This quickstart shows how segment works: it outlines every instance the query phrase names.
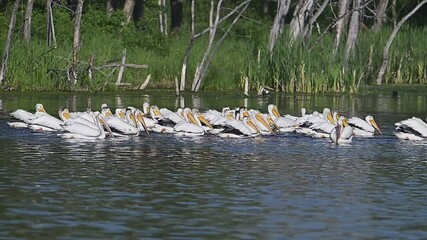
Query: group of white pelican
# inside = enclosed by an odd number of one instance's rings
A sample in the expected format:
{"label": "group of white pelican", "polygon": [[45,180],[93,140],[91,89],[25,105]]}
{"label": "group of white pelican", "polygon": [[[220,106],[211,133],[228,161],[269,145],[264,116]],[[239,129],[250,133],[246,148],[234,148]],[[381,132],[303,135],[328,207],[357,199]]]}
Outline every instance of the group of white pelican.
{"label": "group of white pelican", "polygon": [[[71,112],[67,109],[60,108],[58,112],[59,118],[53,116],[47,113],[42,104],[36,103],[34,113],[19,109],[10,114],[14,119],[21,120],[16,122],[9,122],[10,126],[17,128],[28,128],[38,131],[54,131],[64,138],[101,139],[109,137],[115,137],[155,133],[165,133],[188,136],[198,136],[208,134],[214,135],[224,138],[248,138],[266,135],[291,132],[308,135],[314,138],[326,138],[336,144],[346,144],[351,143],[354,136],[368,137],[376,133],[383,134],[372,116],[368,115],[364,119],[357,117],[346,118],[336,111],[332,111],[328,108],[324,108],[322,113],[315,111],[308,115],[305,108],[301,108],[301,116],[281,115],[276,105],[272,104],[268,105],[268,113],[263,113],[258,110],[243,108],[234,108],[224,107],[221,111],[211,110],[201,112],[197,109],[180,108],[176,111],[158,107],[145,102],[140,110],[134,107],[116,108],[113,114],[107,104],[102,104],[100,111],[92,111],[89,107],[86,111],[78,112]],[[397,123],[394,133],[399,139],[418,140],[427,139],[427,124],[420,119],[414,117]]]}

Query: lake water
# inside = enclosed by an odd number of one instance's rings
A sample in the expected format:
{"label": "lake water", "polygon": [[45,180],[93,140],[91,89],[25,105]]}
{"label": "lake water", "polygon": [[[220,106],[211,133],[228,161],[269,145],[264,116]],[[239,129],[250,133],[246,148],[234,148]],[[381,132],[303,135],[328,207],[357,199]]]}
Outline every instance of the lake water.
{"label": "lake water", "polygon": [[[240,93],[205,92],[193,95],[187,94],[178,100],[172,91],[154,91],[123,93],[0,93],[0,239],[66,239],[75,238],[122,239],[289,239],[427,239],[427,142],[399,141],[392,133],[395,122],[414,116],[425,118],[427,111],[427,93],[402,93],[393,97],[391,93],[351,96],[327,95],[296,95],[274,94],[263,97],[242,98]],[[65,140],[52,133],[38,133],[25,129],[11,129],[6,122],[11,120],[8,113],[19,108],[33,111],[35,103],[43,103],[47,111],[54,116],[60,106],[82,111],[88,106],[97,111],[105,101],[113,109],[119,106],[141,107],[144,101],[171,109],[183,106],[220,110],[224,106],[236,107],[245,106],[266,112],[268,103],[276,103],[282,114],[289,113],[298,116],[301,107],[320,111],[325,107],[339,110],[343,115],[364,117],[367,113],[374,116],[384,134],[368,138],[354,138],[350,146],[337,146],[327,141],[294,134],[286,134],[250,139],[223,139],[213,136],[190,138],[163,134],[86,142]]]}

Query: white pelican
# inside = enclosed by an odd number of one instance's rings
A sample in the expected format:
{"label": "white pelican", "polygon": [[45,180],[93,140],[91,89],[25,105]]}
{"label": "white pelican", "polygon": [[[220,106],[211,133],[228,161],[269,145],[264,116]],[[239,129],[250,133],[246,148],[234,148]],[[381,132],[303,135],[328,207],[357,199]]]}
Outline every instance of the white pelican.
{"label": "white pelican", "polygon": [[71,120],[64,123],[62,127],[66,133],[59,134],[61,137],[66,138],[89,139],[102,139],[106,138],[106,134],[104,130],[104,126],[111,134],[111,131],[105,121],[105,117],[98,112],[97,111],[94,115],[95,122],[94,126],[92,126],[76,121]]}
{"label": "white pelican", "polygon": [[353,127],[355,136],[373,136],[376,129],[381,135],[382,133],[380,129],[374,119],[371,115],[369,115],[365,117],[365,120],[362,119],[357,117],[353,117],[348,120],[348,124]]}
{"label": "white pelican", "polygon": [[[259,130],[262,135],[265,135],[274,134],[274,132],[272,128],[270,127],[268,119],[269,116],[263,114],[256,110],[250,109],[252,110],[246,111],[244,111],[243,114],[244,116],[248,116],[256,126]],[[274,120],[272,123],[274,124]]]}
{"label": "white pelican", "polygon": [[33,130],[40,131],[59,131],[63,130],[61,125],[63,122],[59,119],[52,116],[46,112],[41,104],[37,104],[36,107],[41,109],[35,113],[35,118],[30,119],[28,127]]}
{"label": "white pelican", "polygon": [[336,144],[348,144],[352,142],[353,134],[354,131],[352,127],[348,125],[347,121],[344,117],[340,117],[335,128],[331,131],[330,136],[331,141]]}
{"label": "white pelican", "polygon": [[426,122],[425,122],[419,118],[415,117],[413,117],[408,119],[400,121],[400,122],[394,124],[397,126],[394,132],[394,133],[399,139],[408,140],[426,140],[427,138],[427,126]]}
{"label": "white pelican", "polygon": [[[18,109],[10,114],[12,117],[18,120],[23,121],[21,122],[8,122],[8,123],[11,127],[20,128],[24,128],[28,127],[28,124],[30,124],[32,120],[36,118],[35,114],[34,114],[22,109]],[[42,112],[46,113],[46,112],[42,104],[38,103],[35,106],[36,113],[38,112]]]}
{"label": "white pelican", "polygon": [[297,125],[296,121],[294,119],[282,116],[281,115],[276,105],[272,104],[271,103],[268,107],[268,112],[275,124],[279,129],[279,131],[284,132],[291,132],[295,131],[295,128]]}
{"label": "white pelican", "polygon": [[205,131],[204,128],[198,125],[197,124],[193,114],[192,115],[191,109],[187,108],[183,109],[183,114],[185,121],[178,123],[174,126],[174,133],[178,135],[191,136],[197,136],[204,135]]}
{"label": "white pelican", "polygon": [[[309,117],[305,119],[301,119],[300,126],[300,128],[296,130],[297,132],[306,134],[312,136],[313,136],[313,128],[310,128],[310,126],[316,123],[316,125],[322,123],[329,123],[333,125],[334,127],[336,124],[336,122],[333,117],[329,108],[324,108],[323,113],[323,115],[318,114],[318,112],[313,112],[313,114]],[[330,133],[329,131],[328,134]]]}
{"label": "white pelican", "polygon": [[71,114],[68,109],[62,109],[60,108],[58,113],[60,118],[63,122],[69,122],[71,121],[77,123],[83,124],[88,126],[96,130],[98,129],[98,126],[96,125],[96,121],[94,117],[95,116],[92,116],[93,113],[90,114],[90,119],[82,114]]}
{"label": "white pelican", "polygon": [[[257,128],[253,122],[247,117],[243,117],[242,121],[240,121],[236,119],[230,119],[225,122],[224,126],[225,128],[222,132],[218,133],[218,136],[224,138],[241,138],[254,137],[260,134],[256,130]],[[255,134],[253,130],[255,130]]]}
{"label": "white pelican", "polygon": [[134,124],[132,124],[135,123],[134,116],[129,116],[129,118],[134,122],[132,123],[131,123],[112,114],[109,108],[103,105],[101,109],[101,113],[104,117],[107,124],[112,130],[119,133],[119,134],[130,135],[138,135],[140,131]]}

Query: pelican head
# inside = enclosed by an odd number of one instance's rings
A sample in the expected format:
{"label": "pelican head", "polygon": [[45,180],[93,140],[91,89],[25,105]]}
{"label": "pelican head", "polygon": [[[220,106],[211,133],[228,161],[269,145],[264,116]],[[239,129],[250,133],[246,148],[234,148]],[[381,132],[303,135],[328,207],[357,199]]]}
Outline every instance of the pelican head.
{"label": "pelican head", "polygon": [[373,117],[374,116],[369,115],[365,117],[366,122],[367,122],[371,125],[381,134],[382,134],[382,133],[379,127]]}
{"label": "pelican head", "polygon": [[301,114],[303,118],[306,114],[306,110],[307,112],[306,108],[302,107],[304,108],[301,108]]}
{"label": "pelican head", "polygon": [[44,106],[40,103],[37,103],[35,106],[35,108],[36,112],[43,113],[47,113],[45,109],[44,110]]}
{"label": "pelican head", "polygon": [[150,104],[148,102],[144,102],[142,106],[142,112],[146,115],[150,113]]}
{"label": "pelican head", "polygon": [[72,118],[70,113],[68,109],[67,108],[63,109],[62,110],[62,106],[59,110],[59,116],[62,121],[64,121],[68,120]]}
{"label": "pelican head", "polygon": [[126,115],[126,111],[122,108],[116,108],[115,112],[116,116],[117,116],[122,119],[125,119]]}
{"label": "pelican head", "polygon": [[273,104],[270,104],[268,107],[268,111],[270,115],[271,116],[275,118],[279,118],[280,117],[280,113],[277,106]]}
{"label": "pelican head", "polygon": [[104,102],[101,106],[101,114],[105,116],[105,117],[109,117],[113,116],[113,115],[110,109],[109,109],[107,104],[105,103]]}

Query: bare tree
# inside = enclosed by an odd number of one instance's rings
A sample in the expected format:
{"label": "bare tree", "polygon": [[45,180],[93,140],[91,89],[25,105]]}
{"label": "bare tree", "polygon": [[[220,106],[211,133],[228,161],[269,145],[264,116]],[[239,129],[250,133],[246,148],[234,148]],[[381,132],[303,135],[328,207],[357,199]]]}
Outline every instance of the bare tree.
{"label": "bare tree", "polygon": [[383,54],[383,60],[377,79],[377,85],[381,85],[384,77],[384,75],[388,65],[389,49],[395,38],[399,30],[404,23],[406,21],[422,6],[427,3],[427,0],[424,0],[418,4],[413,10],[400,20],[398,24],[394,27],[393,31],[390,36],[390,37],[385,46]]}
{"label": "bare tree", "polygon": [[125,16],[125,20],[124,24],[128,24],[130,22],[130,18],[131,19],[135,4],[135,0],[126,0],[123,7],[123,12]]}
{"label": "bare tree", "polygon": [[324,10],[329,2],[329,0],[324,0],[323,2],[317,10],[309,20],[307,24],[305,26],[302,33],[302,37],[303,37],[305,42],[308,42],[308,40],[311,35],[312,28],[313,24],[317,21],[318,18]]}
{"label": "bare tree", "polygon": [[15,26],[16,20],[16,16],[18,11],[20,0],[15,0],[10,21],[8,33],[6,39],[5,46],[2,59],[2,64],[0,72],[0,85],[4,84],[5,79],[6,77],[9,55],[12,43],[12,37]]}
{"label": "bare tree", "polygon": [[53,19],[53,13],[52,4],[53,4],[52,0],[47,0],[46,10],[47,18],[47,43],[48,47],[52,46],[56,47],[56,41],[54,24]]}
{"label": "bare tree", "polygon": [[353,0],[353,9],[350,21],[347,40],[346,44],[345,59],[345,65],[347,65],[350,58],[353,54],[358,40],[359,26],[360,17],[358,9],[360,9],[361,3],[360,5],[361,0]]}
{"label": "bare tree", "polygon": [[[192,0],[192,11],[191,9],[192,15],[192,21],[191,25],[192,31],[192,35],[191,37],[185,53],[182,65],[180,84],[180,90],[183,91],[185,90],[186,72],[187,66],[191,51],[195,41],[205,34],[210,33],[211,29],[211,27],[209,27],[196,34],[194,34],[194,0]],[[247,7],[251,1],[252,0],[246,0],[240,4],[227,14],[218,20],[218,25],[220,24],[232,16],[239,12],[232,24],[229,26],[233,26],[235,22],[240,17],[243,12]],[[221,43],[224,38],[227,34],[229,32],[230,28],[225,32],[225,33],[218,43]],[[214,49],[216,50],[219,44],[217,44],[217,45]],[[212,56],[215,51],[210,55]],[[208,63],[210,62],[209,60]]]}
{"label": "bare tree", "polygon": [[334,39],[334,44],[333,55],[335,56],[339,48],[340,43],[342,34],[345,30],[345,28],[347,21],[348,16],[347,14],[349,2],[352,0],[340,0],[339,3],[339,9],[338,18],[336,24],[336,33]]}
{"label": "bare tree", "polygon": [[84,1],[85,0],[78,0],[78,4],[76,9],[74,27],[73,49],[73,60],[71,68],[71,76],[69,80],[70,81],[72,85],[76,85],[78,77],[77,72],[78,58],[77,56],[80,45],[80,30],[81,22],[82,12]]}
{"label": "bare tree", "polygon": [[381,28],[383,23],[385,23],[387,19],[386,16],[386,11],[388,4],[389,0],[380,0],[375,12],[375,22],[372,28],[375,32],[379,31]]}
{"label": "bare tree", "polygon": [[158,1],[159,7],[159,24],[160,32],[165,35],[167,35],[167,22],[166,7],[165,0],[160,0]]}
{"label": "bare tree", "polygon": [[285,22],[285,19],[290,7],[291,0],[279,0],[278,3],[277,11],[274,20],[273,25],[270,31],[270,34],[268,44],[268,49],[269,53],[271,53],[279,36],[282,34]]}
{"label": "bare tree", "polygon": [[303,30],[305,26],[306,19],[307,19],[309,14],[312,10],[313,4],[313,0],[300,0],[295,9],[292,20],[291,19],[290,27],[291,41],[294,41],[301,37]]}
{"label": "bare tree", "polygon": [[24,39],[27,44],[29,44],[31,40],[31,28],[32,16],[32,12],[34,0],[27,0],[27,4],[25,16],[24,25],[24,29],[23,33]]}
{"label": "bare tree", "polygon": [[[238,13],[219,40],[218,40],[213,48],[208,47],[203,58],[201,63],[198,68],[196,68],[195,78],[193,82],[193,86],[192,91],[197,92],[200,88],[202,81],[204,78],[208,68],[217,50],[232,28],[237,22],[243,14],[249,5],[249,4],[251,0],[246,0],[248,1],[245,1],[242,9],[238,10]],[[219,28],[218,27],[219,19],[218,17],[219,11],[217,11],[217,18],[213,27],[215,29]],[[215,30],[211,37],[213,40],[215,37]],[[213,43],[213,41],[209,41],[209,45]],[[218,4],[222,1],[220,0],[220,1]],[[235,10],[237,9],[236,7]]]}

